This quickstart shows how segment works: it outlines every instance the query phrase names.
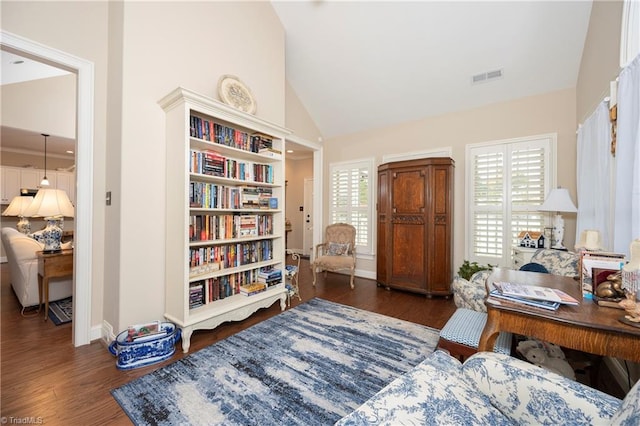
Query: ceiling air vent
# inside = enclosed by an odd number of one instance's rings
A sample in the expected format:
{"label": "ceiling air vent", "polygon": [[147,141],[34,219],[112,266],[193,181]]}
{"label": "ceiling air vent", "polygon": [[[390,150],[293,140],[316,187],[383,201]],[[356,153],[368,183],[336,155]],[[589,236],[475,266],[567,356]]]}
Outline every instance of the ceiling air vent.
{"label": "ceiling air vent", "polygon": [[495,71],[491,71],[479,74],[472,76],[471,81],[472,79],[472,84],[477,84],[490,81],[501,78],[503,75],[503,71],[501,70],[493,70]]}

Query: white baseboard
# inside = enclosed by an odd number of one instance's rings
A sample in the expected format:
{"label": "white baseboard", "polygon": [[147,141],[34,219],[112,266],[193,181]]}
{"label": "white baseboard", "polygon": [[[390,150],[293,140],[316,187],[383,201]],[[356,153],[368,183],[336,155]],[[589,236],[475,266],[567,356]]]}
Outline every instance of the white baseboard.
{"label": "white baseboard", "polygon": [[108,321],[104,320],[103,321],[102,328],[98,326],[99,330],[99,336],[96,338],[102,338],[107,345],[109,345],[116,337],[113,331],[113,327]]}
{"label": "white baseboard", "polygon": [[90,341],[94,341],[102,338],[102,327],[98,325],[96,326],[92,326],[90,332]]}
{"label": "white baseboard", "polygon": [[607,366],[616,382],[626,394],[630,389],[628,385],[628,376],[627,371],[622,361],[618,359],[609,357],[604,357],[604,362]]}

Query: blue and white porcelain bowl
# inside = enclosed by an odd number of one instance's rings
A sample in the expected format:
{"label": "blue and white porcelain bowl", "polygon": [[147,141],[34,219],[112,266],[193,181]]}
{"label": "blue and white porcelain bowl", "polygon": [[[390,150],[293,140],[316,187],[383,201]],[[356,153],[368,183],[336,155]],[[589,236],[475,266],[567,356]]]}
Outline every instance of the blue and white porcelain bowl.
{"label": "blue and white porcelain bowl", "polygon": [[160,327],[161,333],[138,340],[128,341],[129,334],[128,330],[119,333],[115,340],[109,345],[109,351],[117,357],[116,365],[118,369],[132,369],[146,366],[163,361],[171,357],[175,352],[175,345],[180,340],[181,332],[179,328],[174,324],[170,322],[163,322]]}

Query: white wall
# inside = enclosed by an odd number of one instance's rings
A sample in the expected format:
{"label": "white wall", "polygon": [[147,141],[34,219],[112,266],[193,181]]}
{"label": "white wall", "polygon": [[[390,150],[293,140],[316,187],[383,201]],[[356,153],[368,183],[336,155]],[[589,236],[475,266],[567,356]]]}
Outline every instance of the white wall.
{"label": "white wall", "polygon": [[165,259],[164,221],[165,187],[173,182],[165,182],[165,144],[164,113],[156,102],[179,85],[217,99],[217,80],[224,74],[235,74],[249,87],[257,101],[257,116],[278,124],[284,125],[284,66],[284,32],[270,5],[265,2],[243,3],[209,2],[125,2],[123,10],[122,87],[120,95],[122,99],[120,187],[111,188],[119,202],[120,227],[116,231],[119,236],[119,317],[114,320],[121,330],[126,325],[162,318],[164,313],[164,262],[183,261],[183,259]]}
{"label": "white wall", "polygon": [[[547,94],[424,119],[385,128],[375,129],[342,137],[329,139],[324,142],[325,150],[325,177],[329,176],[328,166],[332,162],[375,157],[377,166],[381,163],[383,154],[397,154],[451,146],[455,165],[454,221],[453,226],[454,246],[453,274],[463,262],[465,250],[465,225],[464,220],[466,195],[464,185],[465,161],[465,148],[468,144],[550,133],[558,133],[558,157],[562,159],[558,172],[558,184],[569,189],[574,201],[576,189],[575,169],[576,145],[575,89],[569,89]],[[565,241],[573,241],[575,233],[575,217],[565,216]],[[370,261],[358,259],[358,270],[371,272],[375,276],[376,265],[374,260]],[[325,191],[325,223],[328,223],[329,192]]]}

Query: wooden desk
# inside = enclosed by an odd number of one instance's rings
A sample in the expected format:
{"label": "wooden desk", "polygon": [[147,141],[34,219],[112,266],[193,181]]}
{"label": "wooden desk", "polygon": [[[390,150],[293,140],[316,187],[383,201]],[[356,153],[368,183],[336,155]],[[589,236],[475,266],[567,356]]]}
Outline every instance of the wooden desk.
{"label": "wooden desk", "polygon": [[44,316],[44,321],[47,321],[48,316],[49,298],[49,280],[52,278],[61,278],[73,275],[73,249],[65,250],[59,253],[45,254],[42,252],[37,252],[38,260],[38,274],[39,296],[39,310],[43,302],[43,292],[45,305]]}
{"label": "wooden desk", "polygon": [[579,282],[569,277],[504,269],[497,269],[488,278],[486,287],[491,288],[491,283],[499,281],[508,281],[522,284],[543,286],[560,289],[568,293],[581,302],[578,306],[563,305],[556,311],[549,311],[506,303],[496,304],[486,300],[488,318],[479,343],[479,351],[491,351],[499,332],[506,331],[527,336],[532,336],[564,347],[598,355],[616,357],[640,363],[640,329],[623,323],[618,320],[626,312],[613,308],[601,307],[592,301],[583,299]]}

